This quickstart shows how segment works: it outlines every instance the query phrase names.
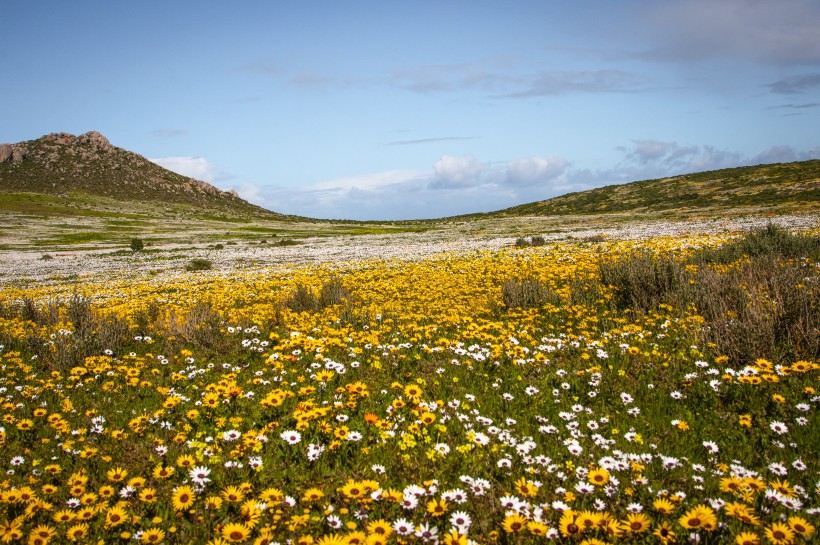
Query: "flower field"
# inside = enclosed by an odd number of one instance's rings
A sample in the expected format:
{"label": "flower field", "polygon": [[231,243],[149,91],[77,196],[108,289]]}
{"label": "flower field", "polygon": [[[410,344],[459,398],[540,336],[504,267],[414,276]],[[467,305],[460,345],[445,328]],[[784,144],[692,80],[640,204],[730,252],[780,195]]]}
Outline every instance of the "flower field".
{"label": "flower field", "polygon": [[760,266],[750,243],[733,253],[719,250],[744,238],[715,234],[657,238],[641,241],[565,242],[536,247],[443,253],[412,260],[370,260],[215,271],[161,273],[139,278],[101,274],[68,281],[0,285],[0,413],[0,540],[4,543],[371,543],[721,543],[785,545],[814,542],[820,504],[818,319],[820,315],[820,270],[814,234],[802,255],[768,255]]}

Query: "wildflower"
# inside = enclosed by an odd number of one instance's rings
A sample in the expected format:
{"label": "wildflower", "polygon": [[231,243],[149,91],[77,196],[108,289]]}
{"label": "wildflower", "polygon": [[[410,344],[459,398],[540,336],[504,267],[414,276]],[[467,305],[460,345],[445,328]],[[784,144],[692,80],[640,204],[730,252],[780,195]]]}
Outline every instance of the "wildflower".
{"label": "wildflower", "polygon": [[120,525],[124,523],[128,520],[126,512],[124,508],[118,506],[114,506],[107,511],[106,517],[105,528],[110,529]]}
{"label": "wildflower", "polygon": [[672,513],[675,509],[675,505],[670,501],[664,498],[659,498],[653,501],[653,508],[659,513],[663,515],[667,515]]}
{"label": "wildflower", "polygon": [[89,523],[79,523],[81,524],[76,524],[69,528],[66,532],[66,538],[71,541],[75,541],[79,540],[83,538],[88,534],[89,528]]}
{"label": "wildflower", "polygon": [[717,519],[712,509],[703,505],[700,505],[693,508],[688,511],[678,519],[680,525],[689,530],[705,529],[710,532],[715,529],[717,525]]}
{"label": "wildflower", "polygon": [[671,524],[667,521],[662,521],[655,529],[653,532],[653,535],[659,538],[663,544],[669,543],[673,543],[676,541],[675,537],[676,535],[672,528]]}
{"label": "wildflower", "polygon": [[780,435],[784,434],[788,431],[788,427],[783,423],[778,421],[774,421],[769,424],[770,429],[776,433]]}
{"label": "wildflower", "polygon": [[788,518],[789,527],[797,534],[805,539],[813,535],[816,530],[815,526],[802,517],[794,516]]}
{"label": "wildflower", "polygon": [[749,532],[742,532],[735,537],[735,545],[759,545],[759,538],[756,534]]}
{"label": "wildflower", "polygon": [[576,518],[572,511],[566,511],[562,516],[559,522],[559,529],[561,534],[565,537],[572,537],[580,534],[581,530],[582,530],[580,526],[576,524]]}
{"label": "wildflower", "polygon": [[795,532],[787,525],[779,522],[774,522],[770,527],[765,528],[765,534],[768,541],[774,545],[789,545],[794,539]]}
{"label": "wildflower", "polygon": [[623,524],[624,528],[631,534],[638,534],[646,532],[649,528],[651,524],[650,520],[644,513],[633,513],[628,515]]}
{"label": "wildflower", "polygon": [[240,543],[246,541],[250,535],[250,530],[245,525],[237,523],[228,523],[223,526],[221,532],[222,537],[228,541],[234,543]]}
{"label": "wildflower", "polygon": [[298,444],[301,440],[301,435],[298,431],[292,430],[288,430],[281,433],[280,436],[282,439],[290,445]]}
{"label": "wildflower", "polygon": [[589,473],[587,477],[588,481],[592,484],[597,486],[601,486],[607,484],[610,479],[610,474],[606,469],[602,468],[597,468]]}
{"label": "wildflower", "polygon": [[438,501],[434,499],[427,503],[427,512],[433,517],[437,517],[441,516],[445,514],[448,508],[446,501],[442,500]]}
{"label": "wildflower", "polygon": [[156,528],[152,528],[144,531],[140,539],[141,543],[158,543],[162,541],[165,537],[165,533],[162,529]]}
{"label": "wildflower", "polygon": [[504,531],[508,533],[517,533],[521,531],[525,528],[527,524],[527,520],[524,516],[517,514],[513,514],[506,516],[502,524]]}
{"label": "wildflower", "polygon": [[457,511],[452,513],[449,520],[450,524],[458,528],[460,533],[466,533],[466,531],[472,523],[471,517],[466,513],[462,511]]}
{"label": "wildflower", "polygon": [[402,518],[400,518],[395,520],[392,527],[395,532],[400,536],[407,536],[411,535],[414,531],[414,526],[410,522]]}
{"label": "wildflower", "polygon": [[181,511],[187,509],[192,506],[195,500],[194,492],[190,486],[184,485],[175,489],[172,495],[172,504],[175,511]]}

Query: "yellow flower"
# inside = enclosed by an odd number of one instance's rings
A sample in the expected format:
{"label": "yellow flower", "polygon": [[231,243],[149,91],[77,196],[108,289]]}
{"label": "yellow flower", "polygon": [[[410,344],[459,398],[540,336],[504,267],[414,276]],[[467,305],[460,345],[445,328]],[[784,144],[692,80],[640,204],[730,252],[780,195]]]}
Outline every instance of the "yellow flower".
{"label": "yellow flower", "polygon": [[128,516],[124,508],[118,506],[114,506],[107,511],[106,517],[105,528],[110,529],[120,525],[128,521]]}
{"label": "yellow flower", "polygon": [[72,541],[76,541],[84,538],[87,534],[90,526],[86,523],[82,523],[71,526],[66,532],[66,538]]}
{"label": "yellow flower", "polygon": [[637,534],[646,532],[649,528],[651,524],[650,520],[644,513],[630,513],[623,522],[623,526],[625,530],[632,534]]}
{"label": "yellow flower", "polygon": [[143,543],[160,543],[165,536],[165,533],[162,529],[156,528],[151,528],[144,531],[141,537],[140,541]]}
{"label": "yellow flower", "polygon": [[675,506],[672,502],[665,498],[659,498],[653,501],[653,508],[659,513],[663,515],[667,515],[672,513],[675,509]]}
{"label": "yellow flower", "polygon": [[678,519],[680,525],[687,529],[704,529],[708,531],[713,531],[717,525],[717,519],[712,509],[704,505],[700,505],[688,511]]}
{"label": "yellow flower", "polygon": [[796,533],[800,535],[804,538],[807,538],[814,534],[816,530],[815,526],[802,517],[794,516],[788,518],[789,527]]}
{"label": "yellow flower", "polygon": [[582,528],[576,524],[576,520],[572,511],[566,511],[562,516],[559,522],[559,532],[565,537],[570,537],[579,535],[582,530]]}
{"label": "yellow flower", "polygon": [[742,532],[735,537],[735,541],[736,545],[759,545],[759,538],[756,534],[748,532]]}
{"label": "yellow flower", "polygon": [[119,482],[124,480],[128,473],[127,470],[120,467],[115,467],[107,472],[107,476],[108,480],[115,482]]}
{"label": "yellow flower", "polygon": [[317,501],[323,497],[324,497],[324,493],[320,489],[316,488],[310,488],[304,491],[302,498],[302,502],[313,502]]}
{"label": "yellow flower", "polygon": [[194,490],[189,485],[184,485],[177,488],[172,495],[172,504],[175,511],[181,511],[187,509],[192,506],[195,500]]}
{"label": "yellow flower", "polygon": [[431,516],[435,517],[439,517],[445,514],[448,508],[448,506],[445,500],[436,500],[434,499],[427,503],[427,511]]}
{"label": "yellow flower", "polygon": [[662,521],[655,529],[653,532],[653,535],[659,538],[663,544],[670,543],[674,543],[676,540],[676,535],[672,528],[671,524],[667,521]]}
{"label": "yellow flower", "polygon": [[522,531],[527,525],[527,521],[526,517],[516,513],[506,516],[502,523],[502,527],[506,533],[516,533]]}
{"label": "yellow flower", "polygon": [[375,534],[382,535],[386,537],[390,536],[393,532],[392,527],[390,523],[384,520],[379,519],[368,523],[367,528],[367,532],[370,534]]}
{"label": "yellow flower", "polygon": [[601,468],[596,469],[591,471],[588,476],[588,481],[592,484],[597,486],[601,486],[606,484],[610,481],[610,476],[609,472],[605,469]]}
{"label": "yellow flower", "polygon": [[779,522],[774,522],[771,526],[765,529],[765,534],[768,541],[775,545],[787,545],[793,542],[795,533],[789,526]]}
{"label": "yellow flower", "polygon": [[221,497],[226,501],[230,503],[239,503],[243,501],[245,496],[243,491],[239,487],[235,486],[228,486],[220,493]]}
{"label": "yellow flower", "polygon": [[236,523],[229,523],[222,527],[221,534],[223,538],[232,543],[240,543],[246,541],[250,535],[250,530],[245,525]]}

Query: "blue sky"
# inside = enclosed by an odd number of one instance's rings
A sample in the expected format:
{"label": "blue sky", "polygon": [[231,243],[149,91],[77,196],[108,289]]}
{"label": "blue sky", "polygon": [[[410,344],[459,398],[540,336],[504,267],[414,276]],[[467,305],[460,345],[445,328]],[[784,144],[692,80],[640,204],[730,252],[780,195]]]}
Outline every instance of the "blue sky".
{"label": "blue sky", "polygon": [[813,0],[656,0],[551,2],[451,1],[158,2],[17,2],[4,7],[0,24],[0,49],[4,54],[0,96],[3,106],[0,142],[30,140],[51,132],[101,131],[114,145],[136,152],[178,172],[203,179],[275,211],[312,217],[358,219],[413,219],[493,210],[597,186],[738,165],[820,158],[820,2]]}

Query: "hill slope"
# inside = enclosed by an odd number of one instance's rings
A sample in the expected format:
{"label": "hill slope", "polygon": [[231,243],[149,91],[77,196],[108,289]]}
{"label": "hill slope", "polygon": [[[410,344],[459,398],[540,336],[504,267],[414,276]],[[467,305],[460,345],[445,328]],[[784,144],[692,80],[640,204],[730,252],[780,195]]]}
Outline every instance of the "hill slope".
{"label": "hill slope", "polygon": [[[66,202],[81,196],[84,204],[94,207],[93,199],[100,199],[95,204],[130,203],[143,207],[147,204],[154,206],[158,215],[167,215],[182,210],[232,216],[269,218],[282,216],[248,203],[234,193],[222,191],[205,182],[174,173],[139,155],[114,146],[100,133],[93,131],[77,136],[66,133],[53,133],[34,140],[13,144],[0,144],[0,194],[6,194],[3,202],[14,200],[14,194],[19,194],[20,200],[47,202],[57,205],[53,200],[59,198]],[[45,195],[45,199],[32,198],[31,194]]]}
{"label": "hill slope", "polygon": [[609,186],[565,195],[542,201],[517,206],[483,215],[492,217],[505,216],[552,216],[617,213],[648,213],[672,210],[691,210],[774,207],[815,208],[820,204],[820,160],[740,167]]}

